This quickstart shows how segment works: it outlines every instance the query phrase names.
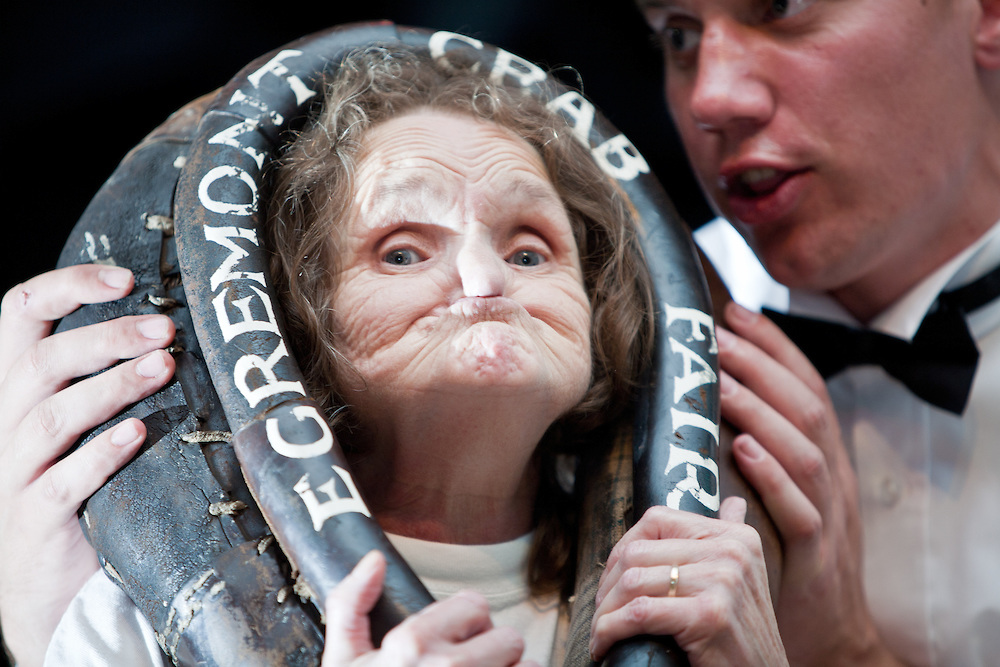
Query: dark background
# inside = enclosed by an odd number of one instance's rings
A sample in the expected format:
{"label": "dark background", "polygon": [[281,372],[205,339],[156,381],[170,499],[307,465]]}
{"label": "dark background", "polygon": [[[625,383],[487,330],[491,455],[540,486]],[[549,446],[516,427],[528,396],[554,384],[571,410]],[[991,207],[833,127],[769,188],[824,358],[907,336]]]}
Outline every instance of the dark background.
{"label": "dark background", "polygon": [[2,211],[0,257],[0,294],[30,276],[53,267],[65,237],[91,198],[125,153],[176,109],[191,100],[222,85],[247,62],[302,35],[344,22],[385,19],[401,24],[463,32],[551,68],[572,65],[582,77],[584,91],[642,152],[688,222],[696,226],[709,216],[681,154],[662,100],[660,55],[631,0],[362,0],[350,3],[334,0],[321,4],[223,0],[55,2],[6,2],[0,29],[0,142]]}
{"label": "dark background", "polygon": [[249,61],[300,36],[342,22],[386,18],[401,24],[464,32],[551,68],[572,65],[581,74],[585,92],[641,151],[673,197],[684,218],[695,225],[708,216],[676,143],[661,95],[660,56],[636,8],[627,0],[362,0],[349,4],[335,0],[322,5],[226,0],[184,0],[169,2],[34,3],[18,0],[6,6],[0,30],[0,101],[0,149],[3,204],[0,291],[53,266],[64,239],[88,202],[127,151],[179,106],[220,86]]}

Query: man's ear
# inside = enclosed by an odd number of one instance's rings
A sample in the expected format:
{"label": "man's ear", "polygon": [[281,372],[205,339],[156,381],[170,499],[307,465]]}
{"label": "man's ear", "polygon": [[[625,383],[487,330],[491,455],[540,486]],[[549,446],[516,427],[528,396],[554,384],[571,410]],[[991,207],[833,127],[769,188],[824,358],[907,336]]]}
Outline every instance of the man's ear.
{"label": "man's ear", "polygon": [[976,61],[979,66],[985,69],[1000,70],[1000,0],[978,0],[981,7],[981,13],[975,33],[975,43]]}

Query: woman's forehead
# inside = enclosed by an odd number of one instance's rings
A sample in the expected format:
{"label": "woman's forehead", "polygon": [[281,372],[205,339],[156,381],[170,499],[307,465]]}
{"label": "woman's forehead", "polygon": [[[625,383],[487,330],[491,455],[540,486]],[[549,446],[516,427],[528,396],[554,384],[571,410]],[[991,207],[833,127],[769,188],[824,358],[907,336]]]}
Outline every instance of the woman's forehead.
{"label": "woman's forehead", "polygon": [[529,143],[506,128],[495,123],[474,118],[464,114],[431,109],[422,109],[383,122],[370,129],[362,139],[363,149],[359,172],[366,169],[380,173],[390,169],[407,174],[393,178],[420,178],[424,169],[441,169],[453,171],[458,178],[479,179],[503,174],[522,174],[548,181],[549,177],[540,155]]}
{"label": "woman's forehead", "polygon": [[463,115],[429,110],[395,118],[373,128],[364,138],[365,152],[359,162],[356,199],[364,208],[388,206],[395,208],[417,208],[431,203],[452,202],[462,196],[477,195],[498,205],[561,206],[561,201],[537,152],[530,144],[499,125]]}

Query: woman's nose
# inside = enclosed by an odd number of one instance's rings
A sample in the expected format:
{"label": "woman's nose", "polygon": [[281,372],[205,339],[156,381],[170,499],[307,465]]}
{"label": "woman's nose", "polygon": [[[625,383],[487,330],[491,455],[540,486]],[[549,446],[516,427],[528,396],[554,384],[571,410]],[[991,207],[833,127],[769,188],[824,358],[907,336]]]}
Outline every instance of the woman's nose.
{"label": "woman's nose", "polygon": [[706,25],[702,34],[698,54],[698,69],[690,101],[690,112],[695,125],[705,131],[731,131],[741,126],[756,127],[767,122],[774,111],[774,95],[767,83],[756,75],[759,40],[761,36],[755,36],[751,27],[722,19]]}
{"label": "woman's nose", "polygon": [[506,274],[506,264],[487,239],[471,238],[466,239],[459,250],[456,263],[464,297],[479,297],[500,296],[504,293]]}

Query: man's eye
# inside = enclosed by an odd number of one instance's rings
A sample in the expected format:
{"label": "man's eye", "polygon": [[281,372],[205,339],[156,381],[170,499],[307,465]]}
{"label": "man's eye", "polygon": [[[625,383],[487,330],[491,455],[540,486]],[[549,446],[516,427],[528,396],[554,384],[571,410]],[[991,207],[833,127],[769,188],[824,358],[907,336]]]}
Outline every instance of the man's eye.
{"label": "man's eye", "polygon": [[775,20],[783,18],[787,18],[799,13],[815,2],[815,0],[769,0],[766,18],[770,20]]}
{"label": "man's eye", "polygon": [[670,51],[678,53],[683,53],[691,50],[697,47],[700,40],[700,33],[696,30],[688,27],[678,26],[669,26],[664,29],[663,36],[664,44]]}
{"label": "man's eye", "polygon": [[541,254],[537,252],[529,250],[522,250],[516,252],[510,256],[507,260],[510,263],[519,266],[536,266],[541,264],[545,261]]}
{"label": "man's eye", "polygon": [[391,251],[384,256],[383,261],[396,266],[405,266],[417,263],[424,259],[414,250],[409,248],[402,248]]}

